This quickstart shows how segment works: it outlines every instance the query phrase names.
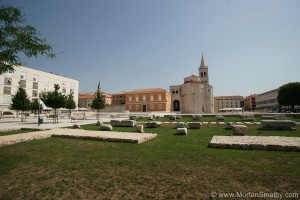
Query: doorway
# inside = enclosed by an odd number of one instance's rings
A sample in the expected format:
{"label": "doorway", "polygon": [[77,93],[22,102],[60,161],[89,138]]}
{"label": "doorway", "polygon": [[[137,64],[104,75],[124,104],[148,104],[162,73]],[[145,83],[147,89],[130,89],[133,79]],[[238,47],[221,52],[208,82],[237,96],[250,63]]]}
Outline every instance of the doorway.
{"label": "doorway", "polygon": [[180,111],[180,101],[178,100],[174,100],[173,103],[173,110],[176,111]]}

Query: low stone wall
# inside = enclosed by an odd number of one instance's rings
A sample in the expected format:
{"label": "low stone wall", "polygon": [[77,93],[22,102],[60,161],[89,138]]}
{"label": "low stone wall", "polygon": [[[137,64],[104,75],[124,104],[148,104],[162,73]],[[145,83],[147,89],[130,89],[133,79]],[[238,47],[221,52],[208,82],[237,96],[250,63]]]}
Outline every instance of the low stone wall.
{"label": "low stone wall", "polygon": [[136,121],[134,120],[111,120],[110,122],[112,126],[119,127],[134,127],[136,125]]}
{"label": "low stone wall", "polygon": [[156,128],[161,126],[162,122],[152,121],[151,122],[147,122],[146,124],[147,128]]}
{"label": "low stone wall", "polygon": [[261,125],[260,129],[270,129],[274,130],[272,129],[279,130],[290,130],[294,129],[295,125],[296,127],[296,123],[295,121],[287,120],[263,120],[261,121]]}

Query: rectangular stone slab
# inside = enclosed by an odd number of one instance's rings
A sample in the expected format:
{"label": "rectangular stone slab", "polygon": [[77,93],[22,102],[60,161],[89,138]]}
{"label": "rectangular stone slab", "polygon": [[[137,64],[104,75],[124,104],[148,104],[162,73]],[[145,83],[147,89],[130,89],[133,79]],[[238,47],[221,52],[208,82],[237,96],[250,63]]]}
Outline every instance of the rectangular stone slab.
{"label": "rectangular stone slab", "polygon": [[244,149],[245,150],[249,149],[254,150],[264,150],[287,151],[300,151],[300,137],[294,137],[274,136],[213,136],[213,137],[209,144],[209,147],[218,148]]}
{"label": "rectangular stone slab", "polygon": [[124,132],[104,131],[90,131],[79,129],[73,130],[75,129],[56,129],[56,133],[52,133],[52,137],[60,137],[73,138],[82,139],[95,140],[106,141],[119,142],[123,142],[139,144],[155,138],[156,136],[157,138],[157,134],[147,133],[138,133]]}

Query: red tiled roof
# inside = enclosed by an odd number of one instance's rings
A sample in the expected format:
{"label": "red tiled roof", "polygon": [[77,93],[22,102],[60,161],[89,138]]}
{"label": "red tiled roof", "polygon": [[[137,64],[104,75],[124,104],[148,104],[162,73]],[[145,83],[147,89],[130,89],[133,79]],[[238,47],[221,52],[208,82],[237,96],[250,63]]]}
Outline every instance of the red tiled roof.
{"label": "red tiled roof", "polygon": [[139,89],[127,92],[128,93],[136,93],[151,92],[166,92],[166,90],[161,88],[148,88],[146,89]]}
{"label": "red tiled roof", "polygon": [[123,95],[124,93],[124,96],[126,92],[125,91],[121,91],[121,92],[112,93],[111,95]]}
{"label": "red tiled roof", "polygon": [[214,98],[238,98],[236,97],[240,98],[243,98],[243,96],[238,95],[234,95],[232,96],[214,96]]}
{"label": "red tiled roof", "polygon": [[[79,93],[78,96],[78,98],[90,99],[94,99],[95,97],[95,93]],[[102,94],[104,94],[102,95],[107,97],[108,95],[108,97],[112,95],[103,92]]]}
{"label": "red tiled roof", "polygon": [[79,93],[78,96],[78,98],[90,99],[94,99],[95,98],[95,94],[85,93]]}

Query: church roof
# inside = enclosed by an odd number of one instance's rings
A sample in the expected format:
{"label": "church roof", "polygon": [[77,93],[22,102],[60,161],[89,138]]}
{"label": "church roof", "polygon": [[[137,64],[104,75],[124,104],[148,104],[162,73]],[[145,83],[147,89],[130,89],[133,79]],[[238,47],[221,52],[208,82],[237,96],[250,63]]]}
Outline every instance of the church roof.
{"label": "church roof", "polygon": [[201,68],[207,68],[207,66],[205,64],[203,56],[203,52],[202,55],[201,62],[200,67]]}

